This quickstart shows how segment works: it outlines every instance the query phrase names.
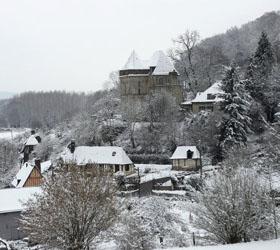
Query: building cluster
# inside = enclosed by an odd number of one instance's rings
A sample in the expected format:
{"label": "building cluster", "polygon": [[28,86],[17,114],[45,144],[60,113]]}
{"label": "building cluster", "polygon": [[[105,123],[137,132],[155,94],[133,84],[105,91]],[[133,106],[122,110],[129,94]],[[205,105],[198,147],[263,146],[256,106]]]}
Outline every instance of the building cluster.
{"label": "building cluster", "polygon": [[[35,148],[37,144],[41,142],[41,137],[38,141],[33,130],[31,134],[24,144],[23,151],[23,163],[11,183],[10,187],[0,190],[0,201],[5,201],[0,203],[0,237],[9,240],[15,240],[24,237],[23,233],[19,230],[19,220],[21,212],[24,210],[23,202],[25,202],[35,194],[39,194],[41,191],[40,187],[43,183],[44,179],[53,174],[52,162],[48,161],[42,162],[36,158],[32,160],[25,160],[31,158],[30,155]],[[128,176],[133,176],[136,172],[135,166],[127,154],[122,147],[112,146],[76,146],[73,140],[61,154],[62,161],[65,166],[72,165],[76,167],[82,168],[89,172],[97,169],[109,172],[113,174],[121,172]],[[184,171],[188,171],[199,170],[201,166],[201,160],[199,150],[194,146],[178,146],[171,158],[173,170]]]}
{"label": "building cluster", "polygon": [[163,51],[156,51],[149,60],[141,60],[134,50],[133,51],[123,68],[119,72],[120,90],[122,103],[135,103],[139,105],[144,101],[146,97],[156,93],[166,93],[174,97],[178,105],[185,110],[189,112],[197,113],[203,110],[212,111],[219,107],[219,104],[222,99],[221,97],[222,91],[220,87],[221,83],[217,82],[215,83],[203,92],[199,92],[193,100],[183,101],[183,88],[179,81],[179,75],[169,58],[165,55]]}
{"label": "building cluster", "polygon": [[[183,102],[183,91],[178,78],[178,73],[169,59],[162,51],[156,51],[149,60],[141,60],[134,51],[125,65],[119,72],[121,99],[123,103],[129,102],[142,103],[146,97],[151,96],[156,93],[169,93],[174,97],[178,105],[187,111],[195,113],[205,110],[214,110],[218,107],[221,100],[221,93],[220,82],[215,83],[205,91],[197,94],[194,100]],[[24,209],[22,202],[26,201],[34,195],[41,192],[40,187],[44,181],[53,171],[52,161],[48,161],[42,162],[32,155],[35,148],[41,141],[41,137],[32,130],[31,135],[25,142],[21,152],[21,166],[13,180],[10,187],[0,191],[0,237],[9,240],[21,239],[24,235],[19,229],[19,222],[20,214]],[[74,165],[87,171],[103,170],[112,174],[121,172],[128,176],[137,176],[137,172],[134,164],[122,147],[112,146],[76,146],[75,141],[71,141],[67,148],[61,154],[62,163],[66,166]],[[172,170],[179,171],[197,171],[202,168],[202,164],[200,152],[196,146],[179,146],[170,158],[172,165]],[[155,182],[151,181],[142,185],[139,183],[139,192],[142,188],[145,194],[147,187],[153,187]],[[167,179],[163,177],[160,188],[168,188],[171,184],[171,178]]]}

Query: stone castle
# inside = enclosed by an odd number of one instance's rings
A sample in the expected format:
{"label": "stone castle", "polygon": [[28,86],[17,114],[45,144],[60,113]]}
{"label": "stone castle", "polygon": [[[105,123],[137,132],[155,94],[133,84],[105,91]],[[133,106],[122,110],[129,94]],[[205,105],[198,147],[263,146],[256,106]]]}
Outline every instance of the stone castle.
{"label": "stone castle", "polygon": [[155,93],[166,92],[171,94],[175,98],[177,103],[179,104],[183,101],[183,97],[182,88],[178,80],[178,74],[173,65],[167,56],[162,51],[158,51],[154,53],[150,60],[145,61],[140,59],[134,51],[133,51],[124,67],[119,72],[121,94],[121,98],[123,102],[130,101],[136,102],[139,101],[143,101],[145,97],[151,94]]}

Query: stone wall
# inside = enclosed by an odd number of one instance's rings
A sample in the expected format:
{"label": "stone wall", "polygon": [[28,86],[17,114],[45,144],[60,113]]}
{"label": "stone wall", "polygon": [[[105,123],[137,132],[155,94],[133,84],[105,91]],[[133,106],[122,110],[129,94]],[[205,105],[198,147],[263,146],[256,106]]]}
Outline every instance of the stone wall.
{"label": "stone wall", "polygon": [[177,103],[179,104],[183,101],[183,97],[182,88],[178,81],[178,76],[176,72],[171,72],[167,75],[152,75],[151,73],[147,74],[138,73],[133,71],[126,70],[124,71],[120,71],[120,85],[122,101],[125,102],[128,100],[137,101],[142,101],[148,95],[154,93],[166,92],[170,94],[175,97]]}

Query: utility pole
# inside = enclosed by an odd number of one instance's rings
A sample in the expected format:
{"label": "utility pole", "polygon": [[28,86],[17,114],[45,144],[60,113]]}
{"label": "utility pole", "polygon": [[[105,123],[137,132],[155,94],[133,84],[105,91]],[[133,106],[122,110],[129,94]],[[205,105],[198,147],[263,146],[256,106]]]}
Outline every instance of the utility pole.
{"label": "utility pole", "polygon": [[200,177],[202,180],[202,166],[203,168],[202,163],[201,148],[201,140],[199,140],[198,143],[198,147],[200,162]]}

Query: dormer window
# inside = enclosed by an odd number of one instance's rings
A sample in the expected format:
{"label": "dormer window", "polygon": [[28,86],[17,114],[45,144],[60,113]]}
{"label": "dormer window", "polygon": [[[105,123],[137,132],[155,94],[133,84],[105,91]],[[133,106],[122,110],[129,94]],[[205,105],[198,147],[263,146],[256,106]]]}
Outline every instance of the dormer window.
{"label": "dormer window", "polygon": [[217,95],[210,93],[208,94],[207,95],[207,100],[213,100],[217,97],[215,96]]}
{"label": "dormer window", "polygon": [[187,159],[192,159],[193,155],[193,151],[189,150],[187,152]]}
{"label": "dormer window", "polygon": [[116,152],[114,150],[112,153],[112,156],[115,156],[116,154]]}

